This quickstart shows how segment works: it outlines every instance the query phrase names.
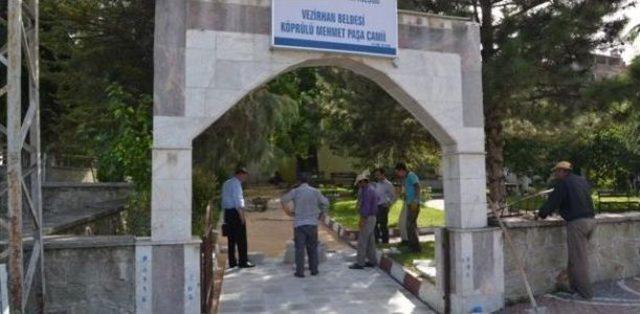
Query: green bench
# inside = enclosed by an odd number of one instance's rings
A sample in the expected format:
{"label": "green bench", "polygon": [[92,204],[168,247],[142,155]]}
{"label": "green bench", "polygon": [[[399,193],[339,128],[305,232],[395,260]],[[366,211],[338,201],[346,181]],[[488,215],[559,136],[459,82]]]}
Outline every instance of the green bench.
{"label": "green bench", "polygon": [[597,198],[598,204],[597,208],[599,212],[606,211],[612,211],[612,209],[619,212],[619,207],[624,208],[620,211],[633,210],[640,210],[640,197],[629,191],[625,192],[607,189],[603,190],[597,190]]}

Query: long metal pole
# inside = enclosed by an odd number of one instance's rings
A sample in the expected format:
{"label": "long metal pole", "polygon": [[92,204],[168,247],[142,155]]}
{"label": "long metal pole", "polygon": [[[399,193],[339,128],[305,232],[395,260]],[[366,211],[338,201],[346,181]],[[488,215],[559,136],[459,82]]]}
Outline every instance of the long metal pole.
{"label": "long metal pole", "polygon": [[12,313],[22,313],[23,278],[23,254],[22,231],[22,188],[21,184],[22,174],[21,153],[22,149],[21,128],[21,74],[22,56],[21,52],[22,36],[22,0],[8,0],[8,44],[7,97],[7,151],[8,157],[7,172],[9,219],[10,228],[9,235],[9,279],[10,305]]}
{"label": "long metal pole", "polygon": [[[34,238],[38,240],[34,244],[33,250],[40,250],[38,262],[39,277],[38,292],[41,296],[36,297],[38,309],[44,313],[44,297],[45,293],[44,270],[44,246],[43,231],[44,225],[42,206],[42,184],[43,180],[41,150],[40,123],[40,92],[39,94],[40,83],[39,79],[40,73],[39,44],[39,0],[28,0],[32,13],[32,30],[29,36],[29,44],[28,49],[31,55],[30,66],[34,75],[33,80],[29,86],[29,97],[36,109],[31,126],[30,135],[30,145],[35,148],[35,152],[32,152],[30,158],[31,165],[37,168],[31,176],[31,193],[34,209],[38,217],[35,218],[39,221],[39,227],[34,230]],[[35,247],[36,243],[39,246]]]}

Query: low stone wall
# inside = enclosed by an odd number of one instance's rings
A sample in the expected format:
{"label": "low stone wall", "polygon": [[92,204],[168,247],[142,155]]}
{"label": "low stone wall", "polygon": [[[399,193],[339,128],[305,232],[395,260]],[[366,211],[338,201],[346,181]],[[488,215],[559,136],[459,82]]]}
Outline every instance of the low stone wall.
{"label": "low stone wall", "polygon": [[45,169],[45,182],[67,182],[88,183],[92,183],[96,182],[95,171],[94,169],[86,168],[62,167],[52,166]]}
{"label": "low stone wall", "polygon": [[[536,295],[541,295],[555,290],[556,276],[566,269],[567,261],[566,235],[565,224],[561,219],[538,221],[510,218],[505,221],[513,238],[517,252],[524,261],[529,280]],[[624,214],[602,214],[597,216],[597,227],[591,243],[592,252],[590,262],[592,281],[616,280],[640,275],[640,213],[626,213]],[[526,298],[526,293],[522,279],[515,262],[514,253],[505,243],[505,284],[506,300],[513,302]]]}
{"label": "low stone wall", "polygon": [[46,313],[66,314],[79,313],[136,313],[136,284],[135,268],[136,240],[131,235],[121,237],[50,237],[45,240],[45,249]]}
{"label": "low stone wall", "polygon": [[49,182],[43,184],[43,210],[54,213],[60,211],[79,208],[103,202],[124,199],[128,198],[133,190],[133,186],[128,183],[77,183]]}

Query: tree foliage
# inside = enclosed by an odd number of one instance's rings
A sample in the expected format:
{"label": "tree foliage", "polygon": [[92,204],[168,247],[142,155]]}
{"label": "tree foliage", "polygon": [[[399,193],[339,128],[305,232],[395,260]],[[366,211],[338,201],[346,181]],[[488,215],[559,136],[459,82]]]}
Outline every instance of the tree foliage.
{"label": "tree foliage", "polygon": [[332,68],[322,70],[322,79],[319,83],[323,89],[320,95],[325,116],[324,125],[326,132],[326,140],[330,146],[346,155],[359,159],[361,167],[369,167],[377,165],[391,165],[398,161],[404,161],[413,166],[418,166],[426,164],[436,167],[439,163],[434,161],[438,155],[439,145],[424,127],[414,117],[386,92],[370,80],[361,77],[349,71]]}
{"label": "tree foliage", "polygon": [[505,153],[508,167],[519,173],[531,175],[548,171],[554,161],[564,159],[571,160],[579,169],[584,171],[597,186],[621,189],[629,189],[630,178],[640,174],[640,143],[638,139],[640,134],[640,95],[638,91],[640,87],[640,57],[634,61],[623,75],[595,82],[585,91],[585,100],[592,104],[582,109],[580,113],[566,119],[561,126],[554,127],[543,124],[523,124],[521,120],[510,120],[507,124],[507,142]]}
{"label": "tree foliage", "polygon": [[480,23],[482,50],[488,184],[490,189],[489,200],[492,206],[499,206],[506,201],[504,166],[505,125],[513,118],[520,125],[536,125],[541,122],[550,125],[560,125],[582,110],[589,103],[584,101],[584,91],[592,81],[591,68],[593,64],[591,53],[597,48],[605,48],[618,42],[619,34],[626,22],[626,18],[610,19],[605,18],[629,5],[627,0],[600,1],[596,0],[568,1],[542,0],[528,1],[496,0],[462,0],[458,1],[417,0],[400,2],[406,7],[448,14],[463,14]]}
{"label": "tree foliage", "polygon": [[[109,87],[116,83],[125,93],[137,98],[153,95],[153,44],[155,1],[97,0],[57,0],[41,2],[42,87],[43,134],[47,152],[94,156],[99,155],[104,147],[98,139],[99,134],[118,123],[109,108],[110,96]],[[147,120],[151,122],[151,111],[148,107]],[[133,105],[145,106],[144,101]]]}

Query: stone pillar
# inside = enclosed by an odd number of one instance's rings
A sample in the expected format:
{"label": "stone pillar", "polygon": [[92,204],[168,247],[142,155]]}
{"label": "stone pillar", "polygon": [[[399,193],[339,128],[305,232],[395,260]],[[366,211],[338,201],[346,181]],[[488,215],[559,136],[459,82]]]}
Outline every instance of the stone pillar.
{"label": "stone pillar", "polygon": [[504,308],[504,269],[502,233],[498,228],[488,228],[468,229],[448,228],[449,236],[449,258],[450,262],[449,291],[449,296],[451,313],[470,313],[479,309],[484,313],[490,313]]}
{"label": "stone pillar", "polygon": [[137,239],[135,258],[136,294],[136,313],[140,314],[165,313],[200,313],[200,240],[194,240],[177,243],[151,241],[143,239]]}
{"label": "stone pillar", "polygon": [[485,161],[484,152],[449,152],[445,152],[443,160],[445,205],[446,211],[446,228],[448,232],[449,245],[447,252],[449,256],[449,296],[451,313],[468,313],[479,310],[483,312],[491,312],[499,310],[504,307],[504,266],[502,246],[502,234],[500,230],[495,228],[487,228],[487,215]]}
{"label": "stone pillar", "polygon": [[443,160],[443,179],[446,213],[446,226],[456,228],[481,228],[487,226],[486,178],[485,165],[485,156],[484,152],[472,153],[444,153]]}
{"label": "stone pillar", "polygon": [[165,149],[155,148],[153,152],[152,171],[153,182],[152,187],[152,209],[151,221],[152,240],[157,241],[188,241],[192,239],[191,220],[192,192],[192,149]]}
{"label": "stone pillar", "polygon": [[151,238],[138,248],[136,253],[137,273],[136,287],[137,295],[137,313],[200,313],[200,240],[193,237],[191,225],[192,205],[192,150],[188,148],[173,148],[154,148],[152,166],[153,173],[151,227]]}

